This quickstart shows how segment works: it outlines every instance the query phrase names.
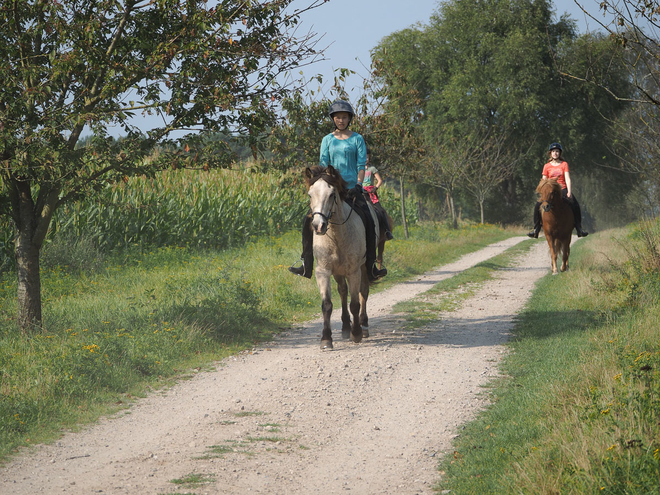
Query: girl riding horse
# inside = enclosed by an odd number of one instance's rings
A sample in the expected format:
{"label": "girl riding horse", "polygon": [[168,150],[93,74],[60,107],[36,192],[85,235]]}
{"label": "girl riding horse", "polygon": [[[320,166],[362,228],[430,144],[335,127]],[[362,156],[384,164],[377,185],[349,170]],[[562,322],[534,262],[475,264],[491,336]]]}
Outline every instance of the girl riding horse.
{"label": "girl riding horse", "polygon": [[[379,269],[376,265],[376,235],[374,222],[363,194],[362,184],[364,177],[367,158],[365,141],[361,135],[348,129],[349,125],[355,114],[352,106],[347,101],[337,100],[330,105],[329,114],[336,129],[322,139],[319,164],[323,167],[331,165],[338,170],[350,189],[349,196],[354,206],[360,209],[366,224],[366,263],[368,280],[372,281],[385,276],[387,272],[386,268]],[[293,273],[307,278],[311,278],[313,266],[313,249],[311,224],[312,220],[309,214],[304,219],[302,235],[303,252],[301,258],[303,266],[297,267],[292,266],[288,269]]]}
{"label": "girl riding horse", "polygon": [[[555,142],[550,145],[548,152],[551,158],[551,160],[543,166],[542,179],[553,179],[560,183],[562,196],[569,204],[573,213],[574,221],[574,226],[577,233],[578,237],[584,237],[588,235],[588,232],[582,230],[582,223],[580,206],[571,189],[571,179],[567,162],[562,160],[562,155],[563,149],[560,143]],[[534,210],[534,228],[528,232],[528,236],[532,238],[537,238],[542,226],[540,207],[541,203],[537,201]]]}

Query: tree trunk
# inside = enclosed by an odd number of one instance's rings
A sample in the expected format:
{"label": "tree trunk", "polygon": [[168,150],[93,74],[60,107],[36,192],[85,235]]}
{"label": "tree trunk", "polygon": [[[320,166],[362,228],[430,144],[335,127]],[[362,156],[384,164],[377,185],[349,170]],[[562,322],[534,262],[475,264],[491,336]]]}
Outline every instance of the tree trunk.
{"label": "tree trunk", "polygon": [[400,179],[400,188],[401,204],[402,222],[404,229],[404,234],[406,239],[410,238],[409,237],[408,227],[406,217],[405,201],[404,188],[404,180],[402,176]]}
{"label": "tree trunk", "polygon": [[452,195],[448,190],[448,200],[450,208],[450,211],[452,219],[452,224],[454,229],[458,229],[458,226],[455,209],[453,197],[453,193]]}
{"label": "tree trunk", "polygon": [[480,200],[479,202],[480,206],[480,210],[481,224],[484,224],[484,200]]}
{"label": "tree trunk", "polygon": [[17,237],[15,252],[16,258],[18,283],[17,294],[18,309],[17,314],[17,324],[23,333],[29,333],[34,330],[40,328],[42,319],[41,306],[41,292],[39,254],[40,250],[32,241],[32,236],[29,228],[22,228]]}
{"label": "tree trunk", "polygon": [[42,184],[37,201],[33,201],[31,187],[28,181],[11,180],[10,197],[12,201],[12,215],[17,231],[15,243],[15,253],[17,269],[17,323],[22,333],[28,333],[41,328],[42,318],[41,284],[40,277],[40,251],[53,215],[58,203],[59,189],[51,189]]}

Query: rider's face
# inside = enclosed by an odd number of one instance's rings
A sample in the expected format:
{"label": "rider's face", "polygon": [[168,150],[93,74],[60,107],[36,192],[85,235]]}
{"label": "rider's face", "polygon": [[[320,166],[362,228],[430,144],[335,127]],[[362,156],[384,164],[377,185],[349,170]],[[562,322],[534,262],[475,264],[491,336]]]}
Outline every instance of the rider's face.
{"label": "rider's face", "polygon": [[556,149],[551,150],[551,155],[552,159],[557,160],[561,156],[561,152],[560,150],[555,148]]}
{"label": "rider's face", "polygon": [[333,114],[333,120],[335,125],[338,129],[343,131],[348,127],[350,120],[350,113],[341,111],[343,112],[337,112]]}

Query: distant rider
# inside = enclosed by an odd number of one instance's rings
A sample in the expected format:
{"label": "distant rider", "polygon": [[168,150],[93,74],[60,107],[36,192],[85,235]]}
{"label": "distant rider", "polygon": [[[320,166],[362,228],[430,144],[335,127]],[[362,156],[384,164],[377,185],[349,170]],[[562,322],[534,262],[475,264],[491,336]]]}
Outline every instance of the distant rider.
{"label": "distant rider", "polygon": [[[574,217],[574,226],[577,233],[578,237],[584,237],[588,235],[588,232],[582,230],[581,210],[578,202],[571,190],[571,179],[567,162],[562,160],[562,155],[563,149],[560,143],[555,142],[550,145],[548,150],[551,160],[543,166],[542,179],[554,179],[560,184],[563,198],[568,202],[572,210]],[[537,238],[542,227],[540,208],[541,203],[537,202],[534,208],[534,228],[528,232],[528,236],[532,238]]]}

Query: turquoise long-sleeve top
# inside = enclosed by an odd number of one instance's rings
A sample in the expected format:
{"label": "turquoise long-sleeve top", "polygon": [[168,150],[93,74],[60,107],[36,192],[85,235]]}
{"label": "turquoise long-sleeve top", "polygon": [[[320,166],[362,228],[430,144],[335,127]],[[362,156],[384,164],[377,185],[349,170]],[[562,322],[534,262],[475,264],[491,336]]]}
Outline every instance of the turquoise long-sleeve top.
{"label": "turquoise long-sleeve top", "polygon": [[331,133],[324,137],[321,144],[319,164],[324,167],[331,165],[340,172],[341,176],[347,183],[349,189],[356,186],[359,170],[364,170],[367,158],[365,141],[360,134],[354,132],[348,139],[342,140],[338,139]]}

